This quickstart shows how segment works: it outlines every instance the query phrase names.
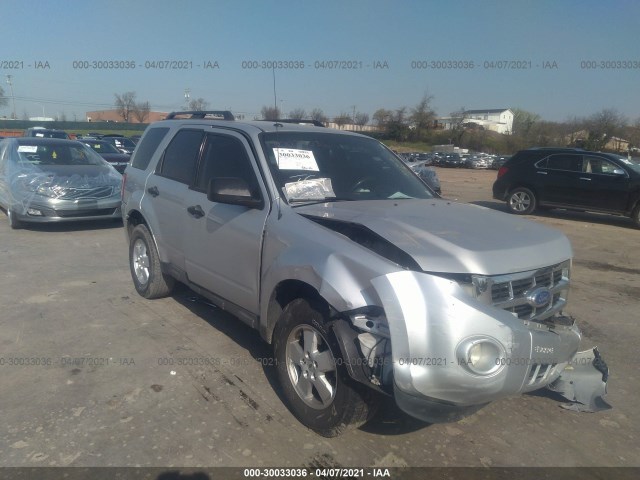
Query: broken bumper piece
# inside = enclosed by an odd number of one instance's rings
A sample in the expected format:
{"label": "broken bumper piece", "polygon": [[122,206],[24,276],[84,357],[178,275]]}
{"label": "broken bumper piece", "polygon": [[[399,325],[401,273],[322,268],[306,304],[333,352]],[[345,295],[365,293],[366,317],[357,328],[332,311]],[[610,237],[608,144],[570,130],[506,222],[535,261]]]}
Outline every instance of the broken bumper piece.
{"label": "broken bumper piece", "polygon": [[546,388],[558,393],[572,403],[561,405],[566,409],[581,412],[595,412],[613,408],[603,399],[607,392],[607,384],[609,369],[595,346],[592,350],[578,352],[559,377]]}

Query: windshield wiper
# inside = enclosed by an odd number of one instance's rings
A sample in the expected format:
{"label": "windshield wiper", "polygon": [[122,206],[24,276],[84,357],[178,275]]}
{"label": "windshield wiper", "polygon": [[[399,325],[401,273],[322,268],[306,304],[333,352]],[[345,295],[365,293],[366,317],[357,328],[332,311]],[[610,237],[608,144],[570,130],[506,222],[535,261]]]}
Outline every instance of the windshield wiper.
{"label": "windshield wiper", "polygon": [[293,207],[298,206],[310,205],[317,204],[338,202],[347,201],[355,201],[351,198],[337,197],[329,197],[324,199],[304,199],[300,198],[296,199],[297,198],[288,199],[288,201]]}

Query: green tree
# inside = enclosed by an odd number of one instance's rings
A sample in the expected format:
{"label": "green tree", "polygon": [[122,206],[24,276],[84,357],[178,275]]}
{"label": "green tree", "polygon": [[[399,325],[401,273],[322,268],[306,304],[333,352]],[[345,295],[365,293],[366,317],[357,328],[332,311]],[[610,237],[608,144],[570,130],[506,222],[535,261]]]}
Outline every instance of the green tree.
{"label": "green tree", "polygon": [[538,114],[518,108],[513,108],[511,109],[514,114],[512,129],[512,134],[517,135],[523,138],[527,138],[536,124],[542,119]]}

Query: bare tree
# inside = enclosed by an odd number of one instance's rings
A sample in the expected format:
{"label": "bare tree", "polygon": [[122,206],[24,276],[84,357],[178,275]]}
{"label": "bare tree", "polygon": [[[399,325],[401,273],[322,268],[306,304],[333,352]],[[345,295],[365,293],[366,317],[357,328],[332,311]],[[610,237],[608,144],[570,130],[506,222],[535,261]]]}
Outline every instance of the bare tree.
{"label": "bare tree", "polygon": [[306,117],[306,111],[301,108],[297,108],[289,112],[289,118],[292,119],[298,120],[305,119]]}
{"label": "bare tree", "polygon": [[188,105],[188,110],[193,111],[205,111],[207,110],[209,106],[209,102],[206,101],[202,98],[198,98],[190,101]]}
{"label": "bare tree", "polygon": [[355,116],[355,124],[359,126],[361,130],[369,121],[370,118],[368,114],[363,112],[357,112]]}
{"label": "bare tree", "polygon": [[118,115],[122,117],[125,122],[129,122],[130,117],[135,108],[136,92],[126,92],[122,94],[114,94],[115,98],[115,105]]}
{"label": "bare tree", "polygon": [[[588,136],[585,147],[591,150],[600,151],[604,149],[613,137],[619,137],[624,130],[627,124],[627,120],[615,109],[604,109],[599,112],[589,117],[586,122],[588,132]],[[621,147],[616,148],[614,145],[613,149],[617,150]]]}
{"label": "bare tree", "polygon": [[334,123],[336,123],[341,130],[343,126],[348,124],[352,121],[351,116],[344,112],[341,113],[341,114],[334,118]]}
{"label": "bare tree", "polygon": [[324,123],[328,122],[328,119],[321,108],[316,108],[311,111],[310,116],[311,119],[317,121]]}
{"label": "bare tree", "polygon": [[148,101],[136,103],[133,112],[135,119],[140,123],[144,123],[148,117],[150,113],[150,105]]}
{"label": "bare tree", "polygon": [[261,113],[263,119],[266,120],[276,120],[280,118],[280,109],[277,107],[262,106]]}
{"label": "bare tree", "polygon": [[640,148],[640,118],[637,118],[634,123],[627,128],[626,138],[630,141],[629,149],[636,149]]}
{"label": "bare tree", "polygon": [[454,144],[459,145],[465,132],[465,121],[467,118],[466,110],[464,106],[458,110],[450,113],[451,121],[451,126],[450,128],[453,133]]}

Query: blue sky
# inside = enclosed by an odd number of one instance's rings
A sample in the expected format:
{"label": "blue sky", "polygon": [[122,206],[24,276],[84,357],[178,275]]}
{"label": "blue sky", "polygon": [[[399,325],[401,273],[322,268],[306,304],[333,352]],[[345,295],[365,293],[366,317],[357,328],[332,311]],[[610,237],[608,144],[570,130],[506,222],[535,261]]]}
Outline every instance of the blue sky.
{"label": "blue sky", "polygon": [[[153,110],[168,111],[180,108],[187,87],[192,98],[203,97],[212,107],[257,115],[263,105],[274,105],[272,69],[243,69],[243,61],[304,61],[304,69],[281,69],[275,71],[278,103],[285,110],[322,108],[329,117],[355,110],[371,114],[379,108],[413,107],[428,92],[438,114],[444,116],[464,106],[468,109],[517,107],[532,111],[551,121],[587,115],[612,107],[632,120],[640,117],[640,2],[635,0],[595,1],[438,1],[326,0],[322,1],[110,0],[63,1],[1,0],[0,67],[16,61],[21,68],[0,68],[1,83],[7,97],[11,94],[5,75],[11,74],[18,117],[46,114],[82,119],[85,111],[111,108],[115,94],[133,90],[141,101],[149,100]],[[135,69],[73,69],[73,61],[106,61],[135,61]],[[474,69],[412,69],[413,61],[474,61]],[[619,61],[635,61],[635,69],[584,69],[584,61]],[[144,68],[155,60],[192,61],[190,69],[174,70]],[[531,69],[516,70],[485,68],[485,62],[505,61],[531,62]],[[353,61],[359,68],[352,70],[328,69],[327,60]],[[219,68],[203,70],[204,62],[218,62]],[[37,61],[49,63],[49,69],[34,69]],[[374,69],[375,62],[386,62],[388,68]],[[558,68],[544,69],[545,62],[555,62]],[[12,102],[0,114],[10,116]]]}

